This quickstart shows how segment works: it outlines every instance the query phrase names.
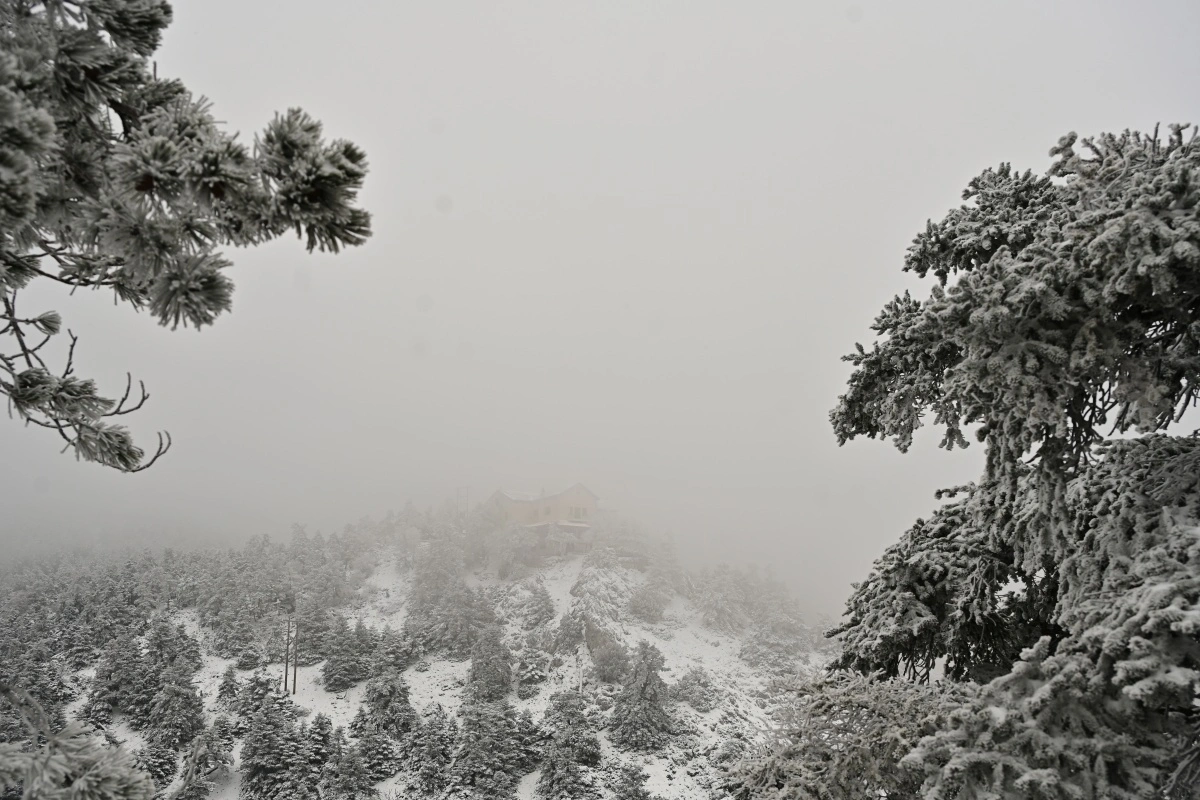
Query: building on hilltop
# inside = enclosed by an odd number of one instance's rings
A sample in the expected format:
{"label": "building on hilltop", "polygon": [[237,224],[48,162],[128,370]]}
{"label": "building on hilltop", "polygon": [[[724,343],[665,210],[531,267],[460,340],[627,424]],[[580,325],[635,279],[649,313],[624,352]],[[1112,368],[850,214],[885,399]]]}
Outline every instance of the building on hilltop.
{"label": "building on hilltop", "polygon": [[499,490],[487,501],[501,512],[505,522],[531,527],[542,527],[554,524],[568,528],[589,529],[597,509],[597,496],[580,483],[553,495],[527,493]]}
{"label": "building on hilltop", "polygon": [[559,552],[574,551],[587,548],[590,544],[589,534],[598,509],[597,496],[580,483],[553,495],[526,493],[498,490],[486,502],[498,511],[506,524],[521,526],[537,533],[543,545]]}

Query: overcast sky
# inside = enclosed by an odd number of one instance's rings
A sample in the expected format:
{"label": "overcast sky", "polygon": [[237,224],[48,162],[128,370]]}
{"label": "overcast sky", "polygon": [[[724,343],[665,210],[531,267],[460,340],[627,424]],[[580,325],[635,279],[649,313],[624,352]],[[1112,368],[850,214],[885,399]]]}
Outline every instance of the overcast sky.
{"label": "overcast sky", "polygon": [[286,535],[293,520],[329,532],[358,517],[438,502],[464,486],[475,501],[500,488],[553,491],[583,481],[607,505],[675,535],[688,558],[769,563],[813,610],[833,612],[883,548],[934,505],[933,490],[976,477],[982,452],[943,453],[931,430],[907,456],[878,441],[838,447],[826,419],[850,371],[838,358],[868,337],[875,313],[894,293],[923,285],[900,271],[905,248],[924,222],[956,205],[969,178],[1002,160],[1044,171],[1058,136],[1200,120],[1200,2],[777,3],[286,3],[263,0],[179,0],[157,67],[214,101],[217,116],[249,138],[278,110],[300,105],[367,151],[372,169],[362,199],[374,216],[374,239],[337,257],[306,254],[294,238],[236,253],[234,311],[205,332],[171,332],[97,294],[64,298],[50,288],[25,294],[24,311],[56,306],[80,337],[79,369],[118,393],[126,370],[147,382],[152,402],[131,424],[146,445],[158,428],[169,428],[177,445],[152,471],[130,476],[75,462],[46,431],[1,425],[0,526],[7,537],[26,541],[224,543],[248,534]]}

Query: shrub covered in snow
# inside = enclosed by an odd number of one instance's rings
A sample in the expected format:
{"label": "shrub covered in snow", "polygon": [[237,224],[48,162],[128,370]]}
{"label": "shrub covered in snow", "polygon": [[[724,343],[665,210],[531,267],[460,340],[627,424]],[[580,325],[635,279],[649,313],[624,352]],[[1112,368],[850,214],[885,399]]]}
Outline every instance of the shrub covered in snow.
{"label": "shrub covered in snow", "polygon": [[656,800],[655,796],[651,794],[645,785],[648,777],[642,768],[634,765],[622,765],[617,779],[612,786],[612,800]]}
{"label": "shrub covered in snow", "polygon": [[672,699],[681,702],[686,702],[699,712],[704,713],[715,709],[722,699],[723,693],[714,683],[710,674],[701,667],[692,667],[675,684],[670,687],[670,695]]}
{"label": "shrub covered in snow", "polygon": [[629,602],[629,611],[635,617],[645,622],[656,623],[663,619],[664,613],[670,602],[671,596],[669,585],[665,584],[660,576],[653,575],[632,593]]}
{"label": "shrub covered in snow", "polygon": [[733,767],[725,786],[737,800],[776,798],[784,787],[794,797],[918,797],[924,776],[922,769],[903,759],[922,738],[939,730],[947,722],[947,714],[964,696],[956,689],[917,684],[897,679],[882,681],[840,670],[814,681],[794,685],[769,739]]}

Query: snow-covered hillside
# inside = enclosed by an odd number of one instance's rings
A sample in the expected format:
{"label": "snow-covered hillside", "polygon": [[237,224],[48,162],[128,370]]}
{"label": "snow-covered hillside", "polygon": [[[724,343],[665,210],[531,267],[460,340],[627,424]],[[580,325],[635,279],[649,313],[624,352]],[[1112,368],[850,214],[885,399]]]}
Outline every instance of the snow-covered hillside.
{"label": "snow-covered hillside", "polygon": [[[628,650],[645,640],[663,655],[662,677],[673,695],[668,707],[674,727],[667,743],[655,752],[626,752],[615,746],[604,722],[611,714],[622,684],[601,682],[586,642],[548,660],[545,678],[533,691],[511,692],[507,699],[519,712],[528,710],[535,721],[544,718],[550,698],[561,689],[579,691],[598,721],[601,761],[587,772],[602,797],[614,797],[610,790],[624,765],[642,767],[650,793],[665,799],[720,796],[713,791],[723,763],[760,735],[768,722],[770,670],[743,659],[744,636],[713,630],[698,602],[670,591],[660,622],[645,622],[629,612],[630,597],[651,578],[637,569],[610,564],[599,570],[582,554],[547,559],[545,565],[519,581],[503,581],[487,571],[465,576],[472,589],[493,601],[504,642],[518,660],[529,646],[531,629],[523,615],[533,587],[543,586],[554,610],[539,627],[549,632],[572,615],[598,621],[605,631]],[[375,630],[402,630],[409,609],[413,574],[392,556],[377,565],[341,613]],[[421,716],[438,706],[455,716],[466,697],[470,661],[425,654],[401,671],[414,710]],[[325,714],[335,727],[349,727],[363,700],[363,681],[335,693],[322,688],[322,662],[299,667],[292,698],[306,720]],[[224,710],[218,706],[218,686],[233,660],[215,656],[211,633],[202,627],[195,610],[175,611],[170,617],[201,643],[202,664],[194,676],[209,724]],[[241,741],[233,749],[234,765],[213,789],[214,800],[233,800],[239,795]],[[405,769],[376,786],[383,797],[424,797],[407,788],[409,775]],[[109,731],[131,749],[143,745],[139,735],[117,720]],[[278,662],[236,672],[243,681],[260,672],[279,682],[284,666]],[[537,768],[517,782],[517,797],[533,798],[540,772]],[[794,665],[799,673],[819,671],[822,657],[810,652]],[[91,677],[91,670],[78,673],[81,688]],[[78,712],[80,701],[67,708],[68,717]]]}

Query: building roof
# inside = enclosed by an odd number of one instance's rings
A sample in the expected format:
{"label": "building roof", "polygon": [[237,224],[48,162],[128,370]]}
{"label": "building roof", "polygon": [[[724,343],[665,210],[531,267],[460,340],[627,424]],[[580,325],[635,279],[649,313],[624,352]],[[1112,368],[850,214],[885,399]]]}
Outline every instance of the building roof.
{"label": "building roof", "polygon": [[599,499],[596,494],[580,483],[576,483],[568,488],[556,493],[548,495],[543,493],[524,492],[504,490],[500,490],[496,493],[501,495],[514,502],[536,502],[553,498],[566,493],[568,491],[578,488],[590,495],[595,499]]}
{"label": "building roof", "polygon": [[583,531],[591,528],[590,524],[582,521],[560,520],[549,520],[524,525],[523,527],[530,529],[548,528],[552,525],[562,529]]}
{"label": "building roof", "polygon": [[536,493],[526,492],[520,492],[504,490],[500,490],[498,493],[509,499],[518,502],[534,502],[542,499],[542,496]]}

